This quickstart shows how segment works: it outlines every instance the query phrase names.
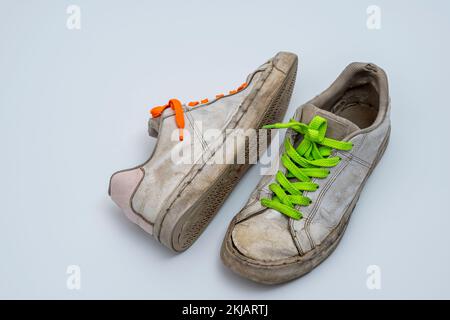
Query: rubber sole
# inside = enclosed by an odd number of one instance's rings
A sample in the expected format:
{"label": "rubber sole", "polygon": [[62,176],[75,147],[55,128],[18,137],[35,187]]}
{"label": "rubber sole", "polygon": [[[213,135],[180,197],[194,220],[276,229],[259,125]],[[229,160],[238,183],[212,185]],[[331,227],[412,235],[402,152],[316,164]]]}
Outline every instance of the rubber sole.
{"label": "rubber sole", "polygon": [[388,145],[390,134],[390,130],[384,140],[373,166],[372,166],[360,187],[352,202],[338,225],[322,243],[314,250],[303,256],[284,260],[283,262],[270,264],[264,264],[246,257],[241,254],[234,245],[231,233],[236,223],[235,219],[231,222],[224,239],[221,250],[221,257],[224,264],[234,272],[244,277],[259,283],[266,284],[280,284],[301,277],[309,272],[322,262],[335,250],[343,235],[348,224],[349,220],[367,180],[382,157]]}
{"label": "rubber sole", "polygon": [[[208,225],[240,179],[249,168],[248,159],[249,150],[247,145],[245,150],[246,158],[246,164],[229,164],[217,180],[216,179],[196,203],[187,211],[175,219],[171,219],[169,223],[162,222],[160,234],[171,234],[167,237],[160,237],[160,241],[173,250],[179,252],[186,250],[192,245]],[[268,124],[281,121],[285,115],[295,83],[298,60],[296,56],[292,54],[286,54],[287,61],[278,61],[284,65],[289,64],[289,69],[278,91],[267,107],[265,112],[259,120],[256,129]],[[256,98],[254,103],[258,103]]]}

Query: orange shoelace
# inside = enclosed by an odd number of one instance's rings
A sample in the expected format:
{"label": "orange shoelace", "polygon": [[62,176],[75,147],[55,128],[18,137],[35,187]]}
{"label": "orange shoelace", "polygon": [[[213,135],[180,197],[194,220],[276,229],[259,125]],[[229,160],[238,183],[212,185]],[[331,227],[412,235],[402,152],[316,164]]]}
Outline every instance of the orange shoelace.
{"label": "orange shoelace", "polygon": [[[183,130],[185,126],[184,113],[183,108],[181,102],[177,99],[170,99],[168,103],[165,105],[153,107],[150,111],[153,118],[156,118],[162,115],[163,111],[169,107],[174,110],[175,116],[175,120],[180,132],[179,133],[179,140],[183,142],[184,136]],[[209,99],[206,98],[199,101],[192,101],[188,103],[188,106],[192,107],[196,106],[200,104],[204,104],[209,102]],[[235,90],[228,91],[230,95],[234,94],[246,88],[248,84],[244,82]],[[224,94],[216,94],[216,100],[225,96]]]}
{"label": "orange shoelace", "polygon": [[165,109],[169,108],[169,107],[173,109],[175,113],[175,119],[177,126],[178,127],[180,131],[179,136],[180,141],[183,141],[184,137],[183,129],[185,128],[184,114],[181,102],[179,100],[175,99],[170,99],[168,103],[168,104],[162,106],[158,106],[151,109],[151,113],[153,118],[158,118],[156,117],[162,116],[161,115]]}

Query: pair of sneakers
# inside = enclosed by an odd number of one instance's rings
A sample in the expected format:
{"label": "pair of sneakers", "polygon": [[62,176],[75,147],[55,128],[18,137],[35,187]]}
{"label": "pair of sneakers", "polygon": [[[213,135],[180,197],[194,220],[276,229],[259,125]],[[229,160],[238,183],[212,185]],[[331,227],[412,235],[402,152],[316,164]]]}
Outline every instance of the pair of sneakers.
{"label": "pair of sneakers", "polygon": [[334,250],[343,234],[366,180],[382,156],[388,142],[390,130],[388,82],[384,71],[372,63],[351,63],[329,88],[299,108],[288,122],[281,124],[288,106],[296,78],[298,59],[294,53],[280,52],[248,76],[245,82],[236,89],[209,99],[184,104],[173,98],[167,104],[153,108],[149,126],[149,134],[159,139],[150,159],[140,166],[114,173],[110,179],[109,195],[130,220],[155,237],[158,241],[177,252],[183,251],[190,247],[217,212],[226,198],[249,167],[265,150],[275,129],[287,129],[278,154],[275,170],[263,176],[244,207],[231,222],[222,245],[221,256],[225,265],[242,276],[261,283],[274,284],[289,281],[310,271],[327,257]]}

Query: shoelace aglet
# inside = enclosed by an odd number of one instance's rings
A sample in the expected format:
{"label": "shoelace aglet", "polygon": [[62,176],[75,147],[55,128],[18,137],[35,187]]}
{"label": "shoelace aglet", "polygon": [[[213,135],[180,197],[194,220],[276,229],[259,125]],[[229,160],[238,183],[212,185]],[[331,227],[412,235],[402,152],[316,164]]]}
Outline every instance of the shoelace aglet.
{"label": "shoelace aglet", "polygon": [[182,141],[184,140],[184,135],[183,128],[179,128],[179,140]]}

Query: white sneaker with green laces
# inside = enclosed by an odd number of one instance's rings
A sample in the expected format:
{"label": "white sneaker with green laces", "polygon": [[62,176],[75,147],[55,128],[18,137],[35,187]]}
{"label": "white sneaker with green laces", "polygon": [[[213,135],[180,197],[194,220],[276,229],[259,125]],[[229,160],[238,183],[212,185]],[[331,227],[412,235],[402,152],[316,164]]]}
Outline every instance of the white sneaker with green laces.
{"label": "white sneaker with green laces", "polygon": [[292,120],[284,124],[274,124],[268,128],[288,128],[284,144],[281,149],[279,170],[275,175],[263,177],[243,209],[233,219],[226,234],[221,251],[222,261],[235,272],[254,281],[270,284],[282,283],[301,276],[311,270],[330,255],[339,242],[366,181],[385,151],[389,138],[390,128],[388,83],[386,75],[382,69],[372,64],[351,63],[327,90],[298,109]]}

